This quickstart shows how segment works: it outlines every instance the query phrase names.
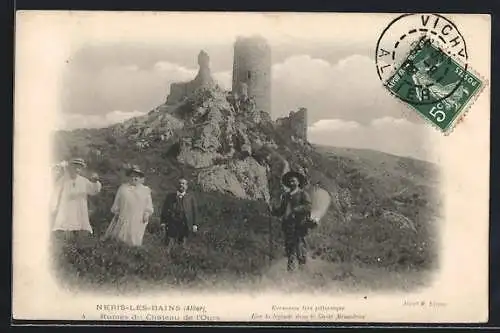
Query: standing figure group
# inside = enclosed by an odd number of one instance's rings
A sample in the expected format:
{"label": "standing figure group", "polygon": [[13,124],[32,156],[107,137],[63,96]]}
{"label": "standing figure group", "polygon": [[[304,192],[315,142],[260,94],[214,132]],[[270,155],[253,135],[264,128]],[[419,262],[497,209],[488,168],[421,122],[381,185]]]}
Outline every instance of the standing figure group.
{"label": "standing figure group", "polygon": [[[88,204],[87,200],[89,196],[98,194],[101,190],[102,186],[96,173],[91,174],[90,180],[81,175],[86,163],[82,158],[75,158],[68,163],[62,174],[56,181],[54,195],[52,199],[52,231],[57,239],[71,240],[89,237],[93,232],[89,219]],[[119,187],[115,196],[111,209],[113,217],[101,240],[115,239],[131,246],[141,246],[147,226],[154,211],[151,190],[148,186],[144,185],[145,176],[143,171],[137,166],[132,166],[126,172],[127,181]],[[184,246],[187,238],[194,232],[198,231],[199,220],[196,200],[193,193],[188,192],[188,181],[183,178],[179,180],[177,191],[167,194],[161,212],[161,224],[165,230],[164,243],[169,249],[176,245]]]}
{"label": "standing figure group", "polygon": [[[56,182],[56,195],[53,201],[53,230],[57,238],[71,239],[92,234],[92,228],[89,222],[87,199],[88,195],[95,195],[99,193],[102,186],[95,173],[88,179],[81,175],[82,169],[86,166],[84,160],[76,158],[69,163],[64,174]],[[132,246],[141,246],[146,228],[154,211],[151,189],[144,185],[144,173],[135,165],[126,171],[127,181],[118,188],[111,210],[114,215],[102,239],[115,239]],[[303,268],[306,263],[307,249],[305,238],[311,226],[311,199],[309,195],[304,189],[306,178],[301,172],[287,171],[281,180],[286,189],[280,199],[280,204],[276,207],[270,207],[273,215],[281,217],[288,271],[294,271],[297,261],[299,268]],[[164,244],[170,249],[175,246],[184,247],[187,238],[193,233],[197,233],[200,219],[195,195],[188,191],[188,181],[181,177],[176,191],[166,195],[161,211],[160,221],[164,234]]]}

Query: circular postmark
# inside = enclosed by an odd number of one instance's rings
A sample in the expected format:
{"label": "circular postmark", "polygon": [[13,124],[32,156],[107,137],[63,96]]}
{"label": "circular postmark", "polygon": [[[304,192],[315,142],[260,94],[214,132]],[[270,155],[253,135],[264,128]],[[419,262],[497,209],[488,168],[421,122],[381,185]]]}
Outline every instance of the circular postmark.
{"label": "circular postmark", "polygon": [[[456,78],[452,83],[445,79],[454,76],[449,73],[455,68],[453,59],[463,64],[466,70],[468,57],[465,39],[454,23],[441,15],[435,14],[404,14],[391,21],[379,37],[376,47],[375,61],[378,75],[383,84],[387,86],[388,81],[392,79],[396,71],[403,67],[410,69],[410,74],[404,76],[399,82],[397,92],[390,89],[391,94],[406,102],[414,104],[432,104],[451,96],[460,85],[463,78]],[[429,46],[430,51],[422,52],[421,57],[412,57],[411,53],[416,54],[421,50],[423,45]],[[439,94],[429,93],[439,90]]]}

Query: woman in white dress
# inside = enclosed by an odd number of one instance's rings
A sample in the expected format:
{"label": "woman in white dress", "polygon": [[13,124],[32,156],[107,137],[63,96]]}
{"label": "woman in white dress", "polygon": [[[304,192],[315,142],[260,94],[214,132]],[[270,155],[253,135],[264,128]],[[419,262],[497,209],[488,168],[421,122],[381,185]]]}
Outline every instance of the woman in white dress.
{"label": "woman in white dress", "polygon": [[150,217],[154,211],[152,203],[151,191],[150,188],[142,184],[144,176],[144,174],[137,166],[133,166],[127,172],[128,182],[121,185],[118,190],[111,210],[114,216],[104,236],[104,239],[112,238],[117,239],[131,246],[141,246],[142,244],[144,233]]}

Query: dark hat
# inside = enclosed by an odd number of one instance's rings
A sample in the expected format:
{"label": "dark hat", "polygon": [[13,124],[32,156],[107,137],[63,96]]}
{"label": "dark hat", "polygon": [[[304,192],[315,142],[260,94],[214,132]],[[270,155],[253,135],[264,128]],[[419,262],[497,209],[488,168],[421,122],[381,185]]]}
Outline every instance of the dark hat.
{"label": "dark hat", "polygon": [[306,183],[306,178],[302,173],[294,171],[289,171],[282,176],[282,182],[287,186],[288,186],[290,178],[294,177],[298,179],[299,181],[300,187],[303,187]]}
{"label": "dark hat", "polygon": [[78,165],[84,167],[86,167],[86,165],[85,161],[81,158],[75,158],[70,161],[71,166],[72,165]]}
{"label": "dark hat", "polygon": [[127,171],[127,175],[129,176],[133,174],[137,174],[143,177],[144,176],[144,172],[136,165],[133,165],[129,167]]}

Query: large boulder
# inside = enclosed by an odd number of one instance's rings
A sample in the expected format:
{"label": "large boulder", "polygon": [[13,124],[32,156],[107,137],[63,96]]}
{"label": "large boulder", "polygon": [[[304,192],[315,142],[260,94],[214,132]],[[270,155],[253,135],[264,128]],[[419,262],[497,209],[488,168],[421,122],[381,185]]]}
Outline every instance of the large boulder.
{"label": "large boulder", "polygon": [[198,182],[204,191],[214,191],[229,194],[242,199],[259,200],[269,200],[269,194],[267,172],[266,167],[261,165],[254,159],[250,157],[243,160],[232,160],[223,165],[216,165],[201,171],[198,175]]}
{"label": "large boulder", "polygon": [[198,175],[198,182],[203,190],[203,191],[208,192],[218,192],[226,194],[229,194],[238,198],[247,198],[246,192],[236,176],[226,165],[215,165],[208,169],[201,171]]}

